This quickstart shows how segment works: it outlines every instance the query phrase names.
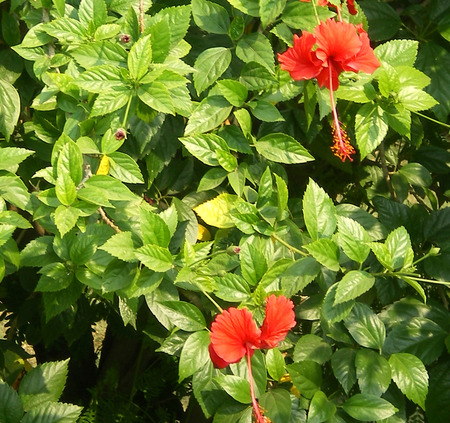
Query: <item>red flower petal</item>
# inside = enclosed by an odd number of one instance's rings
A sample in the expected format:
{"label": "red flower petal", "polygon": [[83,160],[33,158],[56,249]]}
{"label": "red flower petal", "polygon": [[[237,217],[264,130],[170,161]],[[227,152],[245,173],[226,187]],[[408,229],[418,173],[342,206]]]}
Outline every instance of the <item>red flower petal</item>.
{"label": "red flower petal", "polygon": [[295,318],[295,314],[293,310],[294,305],[292,301],[283,296],[277,297],[273,294],[267,298],[266,315],[261,330],[261,346],[264,348],[273,348],[278,345],[278,343],[284,339],[291,328],[295,326],[296,323]]}
{"label": "red flower petal", "polygon": [[[220,360],[217,360],[216,356],[228,364],[240,361],[247,351],[247,344],[252,350],[260,347],[260,338],[261,332],[256,325],[251,312],[246,309],[237,309],[232,307],[217,316],[211,327],[211,342],[210,355],[214,363],[221,364]],[[211,348],[215,354],[211,355]]]}
{"label": "red flower petal", "polygon": [[373,50],[370,45],[370,41],[368,35],[362,28],[358,26],[357,29],[360,35],[359,36],[362,44],[360,49],[356,55],[345,64],[345,70],[350,70],[356,72],[361,71],[366,73],[371,74],[381,65],[379,61],[376,57]]}
{"label": "red flower petal", "polygon": [[357,14],[357,10],[355,4],[354,5],[354,0],[347,0],[347,6],[348,10],[351,15],[355,15]]}
{"label": "red flower petal", "polygon": [[213,363],[214,367],[221,369],[227,367],[230,363],[220,358],[217,354],[214,349],[213,344],[210,343],[208,348],[209,350],[210,357]]}
{"label": "red flower petal", "polygon": [[278,55],[278,59],[281,64],[281,69],[289,71],[291,77],[295,80],[300,80],[311,79],[317,76],[321,70],[322,62],[318,60],[312,49],[315,43],[315,38],[311,33],[304,31],[300,38],[298,35],[294,35],[294,46],[290,48],[283,53]]}

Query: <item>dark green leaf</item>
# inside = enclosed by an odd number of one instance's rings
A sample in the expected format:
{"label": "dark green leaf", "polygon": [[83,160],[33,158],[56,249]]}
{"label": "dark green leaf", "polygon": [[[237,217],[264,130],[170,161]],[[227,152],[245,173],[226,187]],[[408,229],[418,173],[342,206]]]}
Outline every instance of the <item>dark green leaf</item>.
{"label": "dark green leaf", "polygon": [[381,396],[388,388],[391,381],[391,369],[388,362],[384,357],[373,351],[364,349],[357,350],[355,361],[356,371],[359,386],[362,394],[368,394],[377,396]]}
{"label": "dark green leaf", "polygon": [[63,403],[45,403],[44,405],[40,405],[30,410],[21,421],[21,423],[76,423],[83,409],[80,407],[75,405]]}
{"label": "dark green leaf", "polygon": [[181,301],[163,301],[159,305],[168,318],[170,318],[171,322],[183,330],[190,332],[199,331],[204,329],[206,325],[203,315],[197,307],[189,303]]}
{"label": "dark green leaf", "polygon": [[290,421],[292,404],[291,399],[289,392],[284,389],[271,389],[261,396],[258,401],[264,411],[264,415],[274,423],[281,423]]}
{"label": "dark green leaf", "polygon": [[193,112],[185,129],[185,135],[203,133],[215,128],[227,119],[231,111],[232,107],[224,97],[220,96],[209,96],[203,100]]}
{"label": "dark green leaf", "polygon": [[333,373],[340,383],[344,389],[345,393],[348,394],[356,381],[356,369],[355,364],[356,350],[349,348],[341,348],[336,350],[331,358],[331,362]]}
{"label": "dark green leaf", "polygon": [[391,403],[383,399],[373,395],[357,394],[348,399],[342,406],[345,412],[355,419],[362,421],[370,421],[386,419],[394,414],[398,411]]}
{"label": "dark green leaf", "polygon": [[192,5],[192,15],[197,26],[207,32],[218,34],[227,34],[230,23],[230,19],[228,13],[225,8],[215,3],[205,0],[192,0],[191,7]]}
{"label": "dark green leaf", "polygon": [[4,382],[0,380],[0,418],[3,423],[14,423],[18,422],[22,418],[23,412],[23,408],[22,403],[17,393],[14,389]]}
{"label": "dark green leaf", "polygon": [[370,247],[367,243],[371,240],[367,232],[359,223],[352,219],[344,217],[338,217],[338,226],[339,230],[338,235],[338,241],[345,254],[351,259],[359,263],[363,263],[366,259],[370,252]]}
{"label": "dark green leaf", "polygon": [[322,369],[320,365],[311,361],[305,361],[298,363],[294,363],[286,367],[296,388],[301,392],[304,397],[309,399],[313,397],[315,393],[319,390],[322,383]]}
{"label": "dark green leaf", "polygon": [[264,274],[267,270],[267,262],[262,252],[251,244],[247,243],[240,249],[241,271],[243,276],[248,283],[254,286],[259,282]]}
{"label": "dark green leaf", "polygon": [[224,375],[215,378],[215,381],[234,399],[239,402],[244,404],[248,404],[251,402],[250,391],[250,386],[249,381],[241,377],[233,375]]}
{"label": "dark green leaf", "polygon": [[388,4],[382,2],[364,1],[365,0],[359,2],[360,5],[369,22],[369,35],[370,39],[376,41],[385,40],[393,37],[401,27],[401,19],[395,10]]}
{"label": "dark green leaf", "polygon": [[209,357],[208,347],[210,340],[209,332],[203,331],[199,331],[191,334],[185,343],[181,352],[179,366],[179,380],[180,382],[193,374],[207,363],[210,358]]}
{"label": "dark green leaf", "polygon": [[333,402],[329,401],[325,393],[319,390],[314,395],[311,401],[309,409],[308,418],[308,423],[321,423],[326,421],[330,421],[334,416],[336,412],[336,406]]}
{"label": "dark green leaf", "polygon": [[274,56],[271,44],[267,38],[262,33],[251,33],[241,38],[238,43],[236,49],[236,56],[244,62],[244,63],[253,62],[259,63],[272,73],[274,72]]}
{"label": "dark green leaf", "polygon": [[281,379],[286,372],[285,367],[285,361],[283,356],[281,352],[276,348],[272,348],[267,351],[266,356],[266,364],[269,375],[275,380],[278,381]]}
{"label": "dark green leaf", "polygon": [[348,316],[354,305],[356,301],[352,300],[343,303],[335,304],[336,291],[338,287],[338,283],[334,283],[328,290],[325,296],[322,308],[322,312],[324,317],[328,322],[330,324],[341,321]]}
{"label": "dark green leaf", "polygon": [[295,346],[294,353],[294,361],[296,362],[308,360],[313,361],[319,364],[323,364],[329,360],[332,355],[332,351],[330,346],[318,336],[311,334],[306,334],[301,337]]}

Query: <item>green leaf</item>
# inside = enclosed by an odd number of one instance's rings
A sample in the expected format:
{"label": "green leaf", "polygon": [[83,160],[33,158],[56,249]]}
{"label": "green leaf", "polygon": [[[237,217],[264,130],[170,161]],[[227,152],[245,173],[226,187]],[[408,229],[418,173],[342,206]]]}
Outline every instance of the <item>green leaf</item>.
{"label": "green leaf", "polygon": [[157,63],[163,63],[167,57],[170,51],[171,39],[171,29],[169,25],[168,19],[164,19],[151,25],[147,27],[144,33],[150,35],[151,41],[151,56],[152,62]]}
{"label": "green leaf", "polygon": [[78,21],[71,18],[67,18],[63,17],[47,22],[42,25],[42,29],[50,35],[56,38],[63,44],[70,44],[74,43],[78,44],[84,41],[86,37],[86,31],[82,24]]}
{"label": "green leaf", "polygon": [[391,403],[383,399],[373,395],[361,394],[356,394],[343,403],[342,406],[345,412],[355,419],[362,421],[372,421],[386,419],[394,414],[398,411]]}
{"label": "green leaf", "polygon": [[418,163],[408,163],[401,168],[398,172],[404,176],[405,176],[409,183],[416,186],[423,187],[427,187],[431,185],[432,181],[432,177],[430,173],[427,168]]}
{"label": "green leaf", "polygon": [[387,238],[385,244],[390,255],[393,270],[399,270],[406,267],[407,268],[411,266],[414,258],[414,254],[411,245],[411,241],[408,233],[405,228],[401,226],[390,233]]}
{"label": "green leaf", "polygon": [[214,293],[217,297],[225,301],[230,302],[239,302],[248,299],[250,296],[250,289],[248,284],[243,277],[233,273],[227,273],[223,276],[217,277],[214,278],[217,284],[217,289]]}
{"label": "green leaf", "polygon": [[14,423],[19,422],[23,414],[23,408],[22,403],[17,393],[14,389],[4,382],[0,380],[0,418],[3,423]]}
{"label": "green leaf", "polygon": [[55,188],[56,195],[58,199],[62,204],[66,206],[70,206],[75,200],[77,196],[76,186],[69,174],[65,173],[58,175]]}
{"label": "green leaf", "polygon": [[211,189],[215,188],[221,184],[226,178],[228,174],[228,172],[222,168],[213,168],[204,173],[204,174],[200,180],[198,185],[197,192],[207,191]]}
{"label": "green leaf", "polygon": [[114,235],[105,242],[99,249],[106,251],[114,257],[124,261],[131,262],[136,260],[134,253],[134,245],[132,239],[132,232],[121,232]]}
{"label": "green leaf", "polygon": [[81,23],[86,27],[92,22],[96,28],[103,24],[105,24],[107,20],[107,9],[104,0],[81,0],[78,11],[78,16]]}
{"label": "green leaf", "polygon": [[0,132],[4,134],[8,141],[13,132],[16,124],[19,117],[20,111],[20,99],[19,95],[14,87],[8,82],[0,78]]}
{"label": "green leaf", "polygon": [[174,114],[175,106],[171,94],[164,84],[160,82],[155,81],[150,84],[145,84],[138,88],[138,96],[145,104],[159,112],[170,114]]}
{"label": "green leaf", "polygon": [[151,244],[158,245],[161,247],[168,247],[170,240],[170,232],[168,227],[164,220],[157,214],[147,210],[141,207],[140,214],[140,220],[142,237],[144,244]]}
{"label": "green leaf", "polygon": [[250,62],[245,64],[241,71],[240,77],[240,81],[247,89],[252,90],[264,90],[269,88],[274,85],[279,84],[275,77],[267,68],[260,64],[255,62]]}
{"label": "green leaf", "polygon": [[277,423],[285,422],[289,422],[291,417],[291,413],[292,403],[290,395],[288,391],[280,388],[281,389],[271,389],[260,397],[258,401],[264,411],[264,415],[272,422]]}
{"label": "green leaf", "polygon": [[258,63],[266,68],[269,72],[274,73],[274,54],[269,40],[261,33],[252,33],[244,36],[238,41],[236,48],[236,56],[245,63],[252,62]]}
{"label": "green leaf", "polygon": [[46,403],[46,404],[35,407],[29,411],[27,413],[21,421],[21,423],[75,423],[77,422],[83,408],[75,405],[62,403]]}
{"label": "green leaf", "polygon": [[4,148],[0,148],[0,170],[10,170],[14,172],[16,169],[18,164],[25,160],[28,157],[34,153],[34,151],[28,150],[23,148],[15,147],[8,147]]}
{"label": "green leaf", "polygon": [[80,194],[83,190],[88,189],[101,197],[105,196],[109,199],[116,201],[136,201],[136,195],[131,192],[124,184],[117,180],[109,176],[105,175],[95,175],[88,179],[84,183],[84,187],[78,191],[78,195],[80,198]]}
{"label": "green leaf", "polygon": [[59,291],[68,287],[71,283],[73,279],[73,275],[72,271],[67,268],[63,263],[55,262],[42,267],[39,271],[42,275],[35,289],[36,291],[45,292],[54,292]]}
{"label": "green leaf", "polygon": [[[286,7],[281,18],[283,22],[293,29],[297,29],[306,30],[312,33],[317,24],[317,19],[313,5],[300,2],[290,2]],[[328,18],[333,16],[333,13],[324,7],[317,7],[317,13],[319,20],[324,21]]]}
{"label": "green leaf", "polygon": [[308,414],[308,423],[321,423],[326,421],[330,421],[336,413],[336,406],[333,402],[329,401],[325,393],[319,390],[314,395],[311,401]]}
{"label": "green leaf", "polygon": [[19,387],[19,394],[25,410],[28,411],[47,402],[57,402],[62,393],[65,385],[67,376],[69,359],[64,361],[48,362],[37,366],[24,376]]}
{"label": "green leaf", "polygon": [[121,26],[117,24],[103,24],[105,25],[100,25],[96,30],[94,35],[94,39],[97,41],[110,39],[116,36],[120,33],[121,29]]}
{"label": "green leaf", "polygon": [[382,347],[383,347],[386,335],[386,330],[384,324],[376,314],[365,304],[357,302],[353,307],[351,312],[345,319],[345,325],[355,341],[363,347],[376,349],[381,351]]}
{"label": "green leaf", "polygon": [[262,24],[265,29],[269,24],[273,23],[278,16],[282,13],[286,5],[286,0],[260,0],[259,5],[259,12],[261,19]]}
{"label": "green leaf", "polygon": [[284,121],[283,117],[275,106],[269,102],[261,100],[256,100],[258,101],[253,101],[248,104],[252,113],[256,118],[265,122],[271,122]]}
{"label": "green leaf", "polygon": [[[267,372],[264,359],[264,356],[260,350],[256,350],[251,358],[251,364],[254,384],[255,392],[256,397],[258,398],[266,391],[267,383]],[[232,363],[229,367],[231,371],[234,375],[238,376],[248,381],[249,379],[249,374],[247,362],[245,358],[236,363]]]}
{"label": "green leaf", "polygon": [[131,94],[127,87],[121,87],[121,88],[99,94],[96,99],[91,110],[90,116],[91,118],[104,115],[107,115],[116,111],[120,109],[126,105],[129,100]]}
{"label": "green leaf", "polygon": [[328,290],[325,296],[322,308],[323,315],[330,325],[340,321],[347,317],[351,311],[356,301],[352,300],[343,303],[335,304],[335,299],[338,286],[338,283],[334,283]]}
{"label": "green leaf", "polygon": [[131,77],[138,81],[148,72],[152,57],[152,49],[151,34],[141,37],[136,43],[134,43],[129,52],[127,61],[128,67]]}
{"label": "green leaf", "polygon": [[285,212],[287,208],[289,198],[289,194],[287,185],[285,181],[280,177],[276,174],[274,174],[276,183],[277,191],[277,201],[278,205],[277,210],[277,219],[281,221],[285,216]]}
{"label": "green leaf", "polygon": [[370,247],[368,244],[371,240],[365,229],[356,221],[347,217],[339,216],[338,219],[338,243],[346,255],[351,259],[359,263],[364,263],[370,252]]}
{"label": "green leaf", "polygon": [[76,225],[78,218],[81,214],[80,210],[74,207],[68,207],[61,205],[56,208],[54,215],[55,223],[61,236],[62,237],[72,229]]}
{"label": "green leaf", "polygon": [[117,43],[106,40],[107,41],[98,41],[87,44],[83,44],[70,51],[71,56],[84,68],[88,69],[94,66],[106,64],[120,68],[121,67],[125,67],[127,63],[127,59],[128,55],[126,50]]}
{"label": "green leaf", "polygon": [[208,348],[210,341],[209,332],[203,331],[199,331],[191,334],[185,343],[181,352],[179,364],[179,382],[194,374],[198,370],[206,364],[210,358],[209,355]]}
{"label": "green leaf", "polygon": [[417,55],[418,47],[418,41],[404,39],[400,40],[392,40],[379,46],[374,50],[375,54],[379,60],[385,62],[394,67],[401,66],[408,66],[413,67]]}
{"label": "green leaf", "polygon": [[54,252],[52,246],[53,241],[53,237],[49,236],[42,236],[29,242],[25,247],[20,253],[21,262],[21,266],[26,267],[40,267],[54,262],[58,260],[58,258]]}
{"label": "green leaf", "polygon": [[428,391],[428,374],[426,368],[419,358],[411,354],[405,353],[398,353],[390,355],[389,362],[392,373],[392,378],[404,395],[425,410],[425,402]]}
{"label": "green leaf", "polygon": [[369,22],[369,37],[371,40],[378,41],[393,38],[401,26],[401,20],[397,12],[387,3],[378,2],[363,1],[359,3]]}
{"label": "green leaf", "polygon": [[323,237],[328,238],[334,233],[336,226],[335,208],[332,201],[322,188],[320,187],[310,178],[303,199],[303,211],[306,227],[310,236],[314,240],[316,240]]}
{"label": "green leaf", "polygon": [[306,334],[301,337],[295,346],[294,353],[294,361],[296,362],[308,360],[313,361],[319,364],[323,364],[329,360],[332,355],[332,351],[330,346],[321,338],[313,334]]}
{"label": "green leaf", "polygon": [[232,109],[232,107],[224,97],[220,96],[209,96],[203,100],[192,113],[185,129],[185,135],[203,133],[215,128],[225,121],[228,117]]}
{"label": "green leaf", "polygon": [[254,286],[259,282],[266,271],[268,267],[267,262],[262,252],[257,248],[249,243],[245,243],[242,247],[240,251],[240,257],[241,271],[244,278],[248,283]]}
{"label": "green leaf", "polygon": [[110,161],[110,169],[109,171],[110,175],[121,181],[125,183],[141,184],[144,183],[144,180],[139,167],[135,160],[127,154],[119,152],[113,152],[107,155]]}
{"label": "green leaf", "polygon": [[230,23],[230,19],[228,13],[225,8],[215,3],[204,0],[192,0],[191,4],[192,8],[192,14],[196,25],[206,32],[218,34],[227,34]]}
{"label": "green leaf", "polygon": [[311,361],[303,361],[298,363],[294,363],[287,366],[287,369],[295,386],[302,394],[305,398],[309,399],[313,397],[315,393],[319,390],[322,383],[322,369],[320,365]]}
{"label": "green leaf", "polygon": [[356,141],[361,155],[361,159],[365,158],[370,153],[382,142],[386,135],[388,130],[388,125],[386,116],[382,108],[371,103],[363,105],[356,114],[355,119],[355,129]]}
{"label": "green leaf", "polygon": [[406,110],[417,111],[425,110],[429,109],[438,104],[438,102],[430,95],[424,91],[415,88],[410,86],[408,86],[401,89],[398,94],[398,101],[402,103]]}
{"label": "green leaf", "polygon": [[183,39],[187,32],[189,27],[190,22],[191,6],[189,5],[185,5],[181,6],[173,7],[168,7],[161,10],[157,14],[153,16],[149,23],[149,26],[156,22],[163,20],[167,20],[170,30],[171,48],[177,45]]}
{"label": "green leaf", "polygon": [[388,334],[385,345],[383,349],[383,353],[390,354],[403,352],[412,354],[416,356],[426,365],[435,361],[441,354],[444,348],[444,341],[446,336],[446,332],[443,328],[433,321],[424,317],[413,317],[406,322],[395,326]]}
{"label": "green leaf", "polygon": [[283,377],[286,372],[285,367],[285,361],[283,355],[278,348],[272,348],[267,351],[266,356],[266,362],[267,370],[269,374],[275,381],[279,381]]}
{"label": "green leaf", "polygon": [[109,91],[125,87],[125,82],[122,78],[122,74],[119,67],[107,64],[93,67],[81,74],[75,81],[77,85],[86,90],[96,93],[101,93],[105,91]]}
{"label": "green leaf", "polygon": [[60,149],[57,162],[57,173],[58,177],[65,174],[70,175],[70,177],[77,186],[81,182],[83,175],[83,157],[80,149],[76,143],[70,140]]}
{"label": "green leaf", "polygon": [[362,394],[368,394],[377,396],[381,396],[389,387],[391,380],[391,370],[388,362],[384,357],[373,351],[364,349],[361,349],[356,352],[355,364],[356,368],[356,373],[360,390]]}
{"label": "green leaf", "polygon": [[160,307],[173,324],[185,331],[192,332],[203,330],[206,326],[205,320],[200,310],[192,304],[182,301],[164,301],[159,303]]}
{"label": "green leaf", "polygon": [[296,294],[301,291],[311,282],[316,278],[322,268],[315,259],[311,257],[304,257],[294,262],[281,276],[281,283],[282,287],[285,291],[286,296],[289,297]]}
{"label": "green leaf", "polygon": [[219,164],[216,153],[218,150],[229,151],[226,141],[221,137],[215,134],[202,134],[179,138],[187,150],[195,157],[204,163],[211,166],[218,166]]}
{"label": "green leaf", "polygon": [[140,260],[146,267],[157,272],[165,272],[171,269],[173,264],[173,259],[169,249],[154,245],[149,244],[142,247],[135,251],[136,258]]}
{"label": "green leaf", "polygon": [[344,277],[339,281],[335,297],[335,304],[346,302],[356,298],[371,289],[375,282],[375,277],[368,273],[364,271],[352,270],[344,275]]}
{"label": "green leaf", "polygon": [[233,375],[226,375],[220,376],[214,379],[232,398],[241,403],[247,404],[251,402],[250,390],[250,386],[249,381],[241,377]]}
{"label": "green leaf", "polygon": [[242,12],[246,14],[254,17],[258,17],[259,15],[259,0],[228,0],[229,3],[234,7]]}
{"label": "green leaf", "polygon": [[450,54],[447,49],[433,42],[426,42],[421,44],[421,48],[417,60],[417,67],[427,74],[431,78],[431,82],[426,91],[435,99],[440,103],[433,108],[434,112],[441,121],[445,121],[450,111],[450,74],[446,71],[450,66]]}
{"label": "green leaf", "polygon": [[339,261],[339,256],[340,254],[338,245],[330,239],[323,238],[315,241],[303,247],[321,264],[331,270],[336,272],[340,270]]}
{"label": "green leaf", "polygon": [[443,360],[430,370],[430,386],[426,401],[426,405],[427,415],[430,421],[437,422],[445,421],[450,411],[450,381],[448,377],[450,373],[450,364],[449,360]]}
{"label": "green leaf", "polygon": [[230,79],[223,80],[217,81],[217,85],[221,94],[222,94],[229,103],[236,107],[241,107],[247,99],[248,95],[248,90],[244,85],[237,81]]}
{"label": "green leaf", "polygon": [[264,136],[254,143],[258,153],[269,160],[279,163],[292,164],[308,162],[314,159],[304,147],[300,143],[290,136],[283,133],[274,133]]}
{"label": "green leaf", "polygon": [[343,388],[346,394],[348,395],[353,386],[356,381],[356,369],[355,364],[356,350],[349,348],[341,348],[336,350],[331,358],[331,362],[333,373]]}
{"label": "green leaf", "polygon": [[236,226],[230,212],[234,208],[236,203],[240,199],[236,196],[231,194],[224,193],[210,200],[205,202],[194,208],[194,210],[204,221],[208,225],[220,228],[230,228]]}
{"label": "green leaf", "polygon": [[128,287],[136,280],[137,274],[137,265],[132,263],[125,263],[121,261],[117,260],[112,260],[108,265],[104,271],[103,274],[102,284],[101,288],[103,292],[114,292]]}

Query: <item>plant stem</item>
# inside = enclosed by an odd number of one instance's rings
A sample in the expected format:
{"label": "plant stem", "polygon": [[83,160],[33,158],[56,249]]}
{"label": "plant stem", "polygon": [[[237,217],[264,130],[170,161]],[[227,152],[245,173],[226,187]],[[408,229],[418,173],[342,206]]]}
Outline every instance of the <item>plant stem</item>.
{"label": "plant stem", "polygon": [[140,0],[139,5],[139,21],[140,33],[143,33],[144,31],[144,0]]}
{"label": "plant stem", "polygon": [[419,112],[415,111],[414,113],[435,123],[438,124],[447,128],[450,128],[450,125],[447,124],[439,121],[430,117]]}
{"label": "plant stem", "polygon": [[276,234],[272,234],[272,238],[273,238],[282,244],[289,249],[297,253],[306,257],[308,254],[294,247],[285,241],[277,235]]}
{"label": "plant stem", "polygon": [[248,370],[250,387],[250,391],[252,404],[254,411],[256,417],[257,423],[265,423],[265,419],[262,414],[258,403],[256,399],[254,387],[254,382],[252,373],[250,347],[247,344],[247,354],[246,352]]}
{"label": "plant stem", "polygon": [[320,20],[318,15],[316,3],[316,0],[312,0],[311,2],[313,6],[314,12],[316,19],[317,23],[320,24]]}
{"label": "plant stem", "polygon": [[133,97],[134,96],[130,94],[127,104],[127,106],[125,112],[124,118],[122,124],[122,126],[125,130],[126,132],[126,126],[130,109],[131,104]]}

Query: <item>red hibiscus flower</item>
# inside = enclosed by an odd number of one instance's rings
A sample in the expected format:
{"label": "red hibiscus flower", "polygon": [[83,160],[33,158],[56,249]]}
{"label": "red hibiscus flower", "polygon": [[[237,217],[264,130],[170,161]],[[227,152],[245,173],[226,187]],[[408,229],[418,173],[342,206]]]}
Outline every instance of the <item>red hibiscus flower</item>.
{"label": "red hibiscus flower", "polygon": [[320,87],[327,87],[330,92],[334,123],[333,134],[334,144],[331,151],[343,161],[347,158],[352,161],[351,155],[356,152],[351,145],[347,133],[341,126],[339,122],[335,105],[333,92],[339,88],[339,75],[344,71],[372,73],[381,65],[370,46],[369,37],[360,24],[356,26],[349,23],[330,19],[321,23],[314,30],[313,34],[303,30],[301,37],[294,35],[294,45],[282,54],[278,54],[278,59],[281,65],[281,69],[288,70],[293,80],[305,80],[316,78]]}
{"label": "red hibiscus flower", "polygon": [[232,307],[217,316],[211,327],[211,342],[209,346],[210,357],[215,367],[222,368],[239,361],[246,355],[249,375],[250,389],[253,408],[257,423],[265,423],[269,420],[264,417],[256,399],[251,366],[251,358],[255,349],[276,347],[286,336],[290,329],[296,325],[292,301],[283,296],[277,297],[273,294],[266,299],[266,313],[261,329],[258,328],[250,311],[246,309],[237,309]]}

